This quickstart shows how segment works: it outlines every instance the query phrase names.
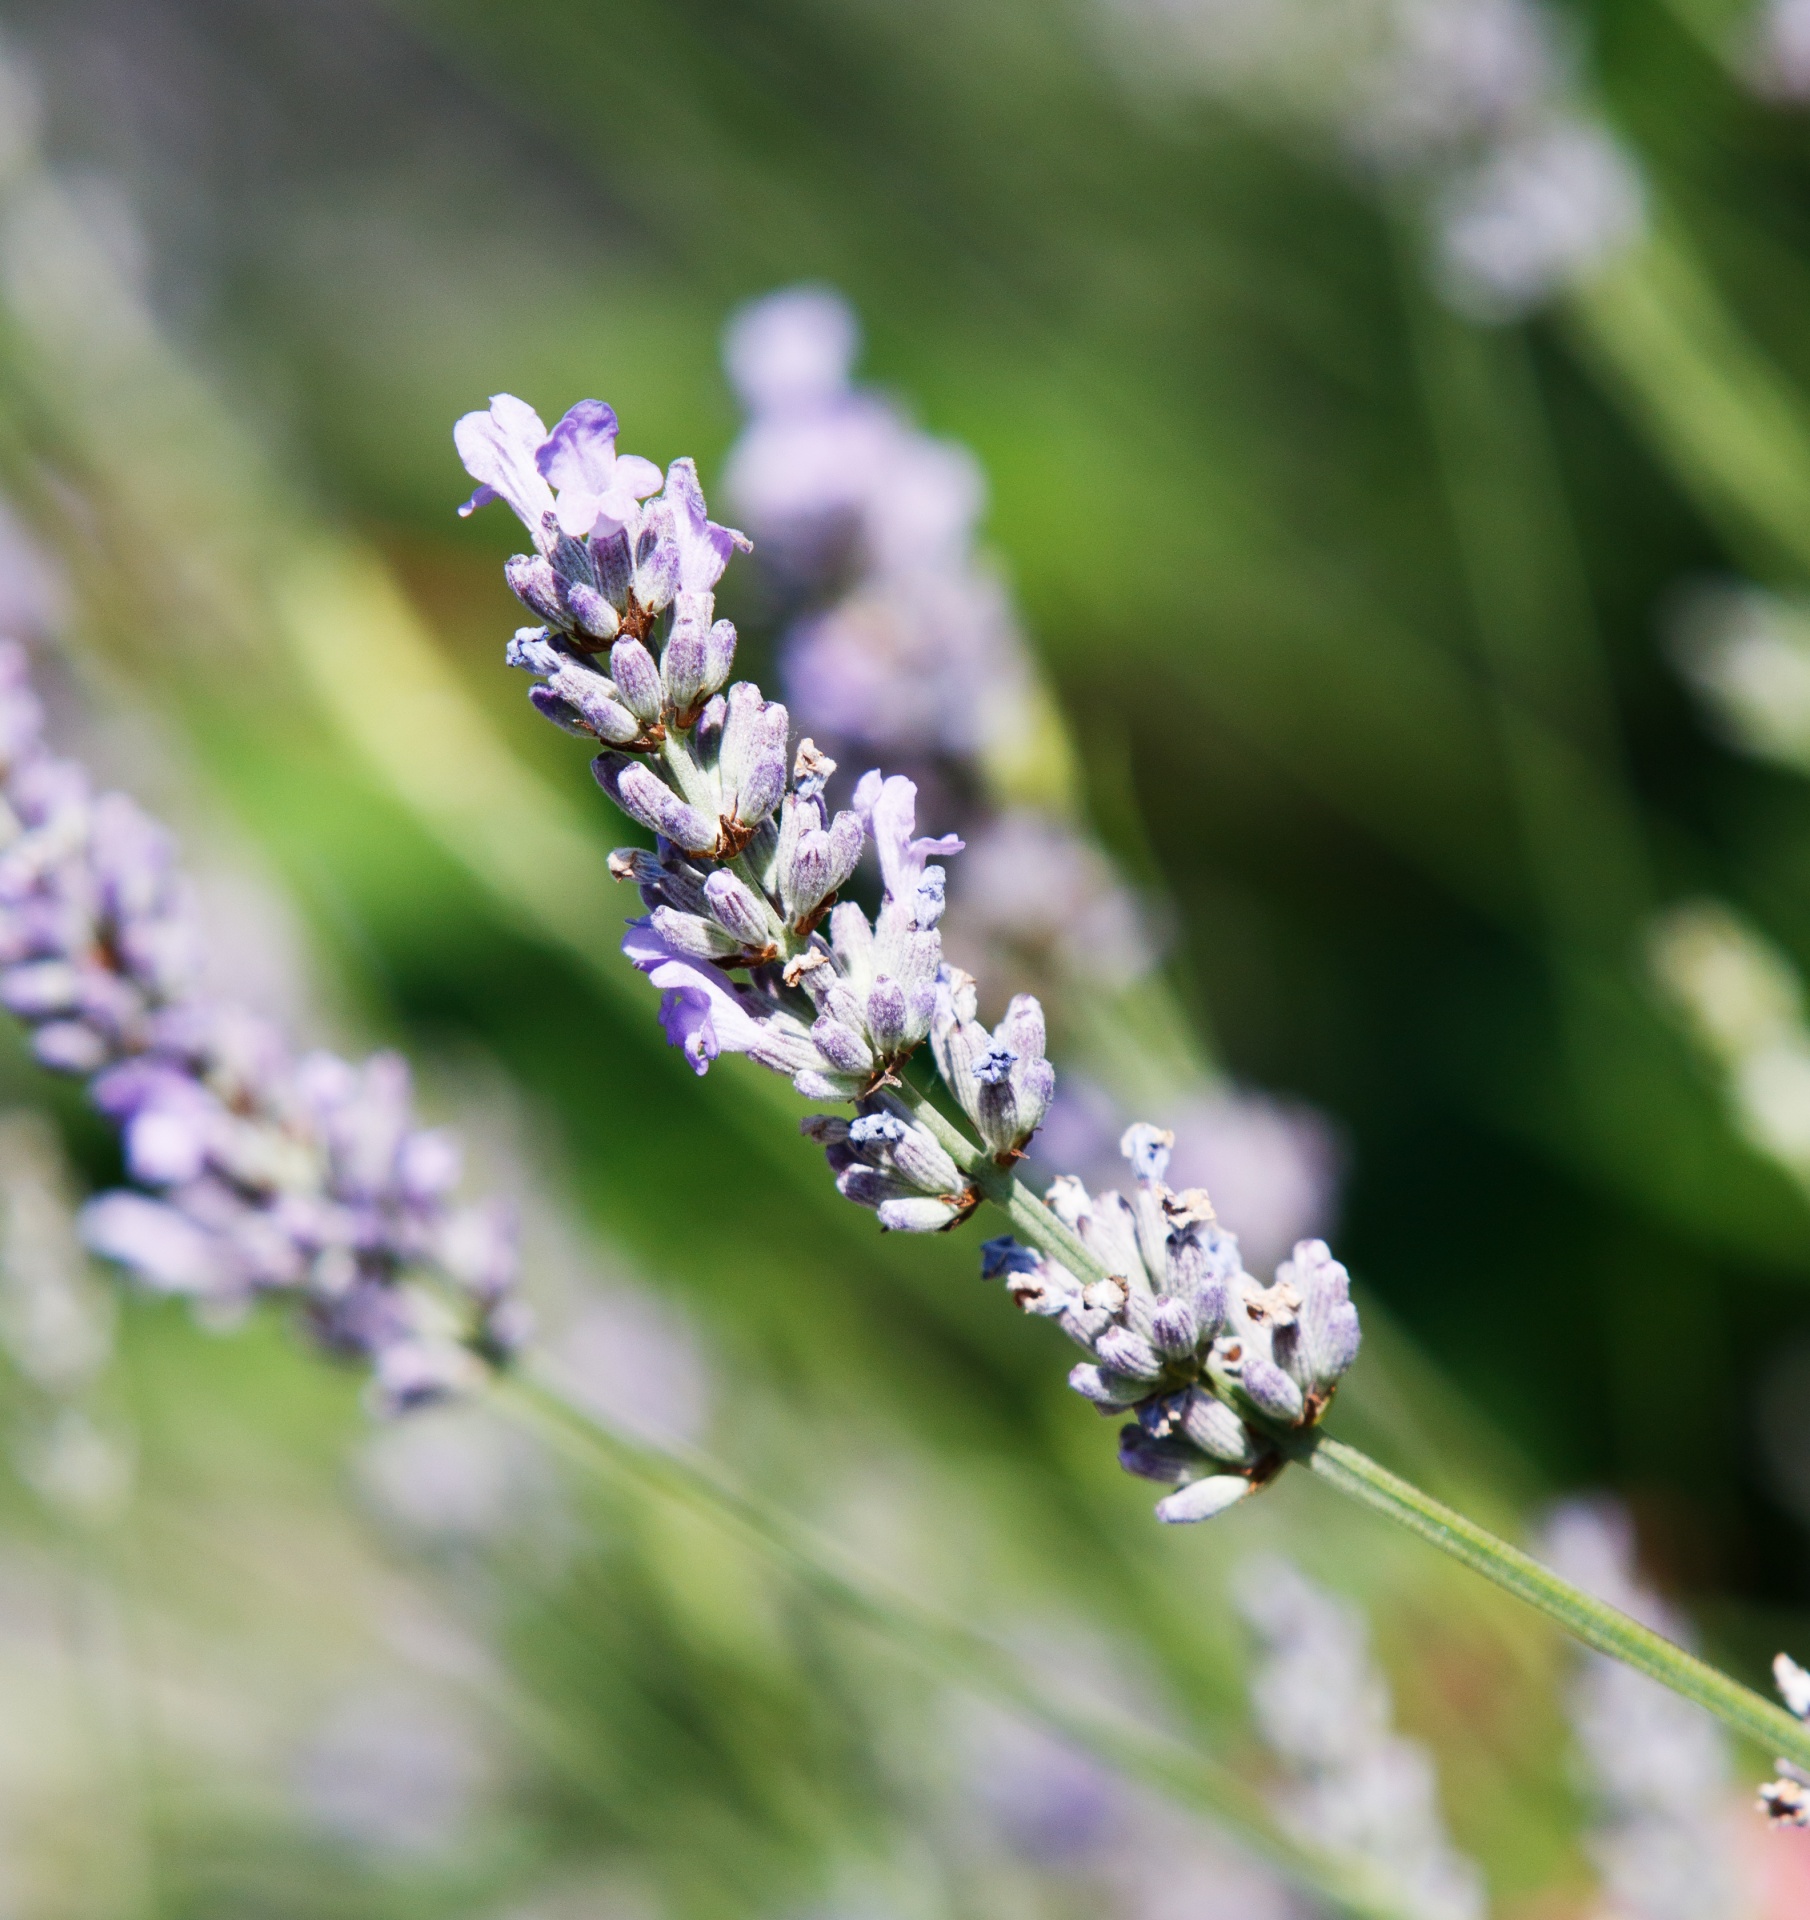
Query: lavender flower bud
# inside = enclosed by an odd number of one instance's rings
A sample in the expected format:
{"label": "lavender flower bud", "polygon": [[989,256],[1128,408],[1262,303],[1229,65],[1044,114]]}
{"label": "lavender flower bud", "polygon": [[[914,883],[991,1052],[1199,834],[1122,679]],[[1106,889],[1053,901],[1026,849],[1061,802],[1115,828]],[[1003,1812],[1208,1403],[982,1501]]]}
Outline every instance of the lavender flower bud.
{"label": "lavender flower bud", "polygon": [[1350,1304],[1348,1274],[1322,1240],[1298,1242],[1292,1258],[1277,1269],[1277,1285],[1292,1285],[1301,1302],[1293,1326],[1277,1328],[1273,1343],[1276,1358],[1307,1393],[1323,1393],[1343,1375],[1357,1357],[1361,1335],[1356,1309]]}
{"label": "lavender flower bud", "polygon": [[590,551],[599,589],[614,613],[619,614],[627,608],[634,570],[628,531],[623,527],[609,527],[601,523],[591,536]]}
{"label": "lavender flower bud", "polygon": [[756,751],[737,784],[733,802],[734,815],[743,826],[754,826],[766,820],[777,808],[785,792],[787,777],[787,741],[788,719],[786,709],[777,703],[769,703],[762,718],[762,727]]}
{"label": "lavender flower bud", "polygon": [[730,621],[723,619],[714,622],[706,635],[703,692],[713,694],[725,684],[732,669],[737,643],[737,631]]}
{"label": "lavender flower bud", "polygon": [[587,639],[599,645],[608,643],[615,638],[621,626],[617,610],[599,589],[586,582],[577,580],[565,582],[565,597],[576,627]]}
{"label": "lavender flower bud", "polygon": [[1136,1424],[1120,1428],[1118,1439],[1119,1463],[1126,1472],[1158,1482],[1177,1483],[1186,1481],[1199,1470],[1200,1458],[1194,1449],[1181,1442],[1151,1438]]}
{"label": "lavender flower bud", "polygon": [[845,1074],[813,1067],[797,1069],[793,1076],[793,1086],[800,1095],[808,1099],[837,1100],[854,1098],[862,1091],[871,1076],[868,1072]]}
{"label": "lavender flower bud", "polygon": [[[565,732],[588,740],[598,738],[596,731],[573,705],[558,695],[550,686],[537,685],[529,689],[529,700],[539,714]],[[614,744],[628,744],[626,740]]]}
{"label": "lavender flower bud", "polygon": [[893,1060],[907,1047],[908,1010],[905,993],[897,981],[884,974],[876,977],[867,997],[864,1010],[866,1026],[876,1053],[883,1059]]}
{"label": "lavender flower bud", "polygon": [[615,698],[613,683],[593,670],[574,661],[563,659],[550,684],[551,691],[579,715],[591,732],[611,745],[626,745],[642,736],[643,723],[639,716]]}
{"label": "lavender flower bud", "polygon": [[[888,1142],[887,1157],[899,1174],[925,1193],[937,1195],[960,1195],[966,1185],[953,1159],[928,1130],[915,1124],[905,1124],[900,1133]],[[851,1140],[861,1123],[857,1122],[851,1133]],[[893,1116],[867,1116],[875,1119]]]}
{"label": "lavender flower bud", "polygon": [[688,715],[698,708],[714,689],[707,684],[707,648],[706,631],[696,620],[687,620],[681,612],[662,654],[660,668],[666,700],[675,714]]}
{"label": "lavender flower bud", "polygon": [[1243,1391],[1258,1410],[1276,1420],[1291,1424],[1299,1420],[1304,1410],[1304,1400],[1300,1386],[1279,1367],[1258,1353],[1246,1355],[1240,1377]]}
{"label": "lavender flower bud", "polygon": [[568,619],[550,561],[542,555],[515,555],[504,564],[505,582],[523,605],[545,622],[558,627],[567,626]]}
{"label": "lavender flower bud", "polygon": [[1151,1337],[1159,1351],[1172,1359],[1184,1358],[1195,1351],[1200,1340],[1201,1329],[1193,1303],[1183,1298],[1169,1297],[1158,1300],[1151,1316]]}
{"label": "lavender flower bud", "polygon": [[592,764],[593,775],[626,814],[685,851],[700,854],[714,852],[718,838],[717,825],[681,799],[647,767],[620,754],[599,754]]}
{"label": "lavender flower bud", "polygon": [[826,896],[832,891],[830,835],[822,830],[813,828],[797,834],[790,848],[785,846],[783,829],[778,880],[780,896],[787,909],[789,924],[799,927],[815,913]]}
{"label": "lavender flower bud", "polygon": [[1117,1410],[1133,1405],[1148,1390],[1145,1383],[1114,1374],[1094,1364],[1082,1363],[1072,1368],[1068,1377],[1070,1388],[1102,1409]]}
{"label": "lavender flower bud", "polygon": [[1154,1511],[1157,1518],[1167,1524],[1185,1524],[1206,1520],[1224,1512],[1254,1491],[1254,1482],[1240,1475],[1212,1475],[1194,1481],[1156,1503]]}
{"label": "lavender flower bud", "polygon": [[711,919],[686,913],[664,906],[654,908],[650,917],[655,930],[673,951],[693,958],[710,961],[723,960],[740,951],[742,942]]}
{"label": "lavender flower bud", "polygon": [[1231,1308],[1227,1274],[1238,1270],[1235,1238],[1220,1231],[1213,1223],[1192,1220],[1171,1228],[1164,1243],[1163,1277],[1166,1292],[1193,1300],[1205,1338],[1211,1338],[1223,1328]]}
{"label": "lavender flower bud", "polygon": [[655,500],[645,509],[641,533],[636,541],[632,590],[639,606],[657,613],[670,603],[679,585],[681,556],[675,533],[673,510],[665,500]]}
{"label": "lavender flower bud", "polygon": [[1253,1464],[1263,1450],[1250,1430],[1230,1407],[1210,1393],[1195,1388],[1190,1390],[1180,1424],[1183,1435],[1195,1446],[1214,1459],[1236,1465]]}
{"label": "lavender flower bud", "polygon": [[[839,1192],[855,1203],[877,1209],[888,1201],[923,1198],[907,1182],[892,1172],[858,1161],[844,1167],[837,1173],[836,1184]],[[937,1224],[947,1224],[951,1216],[945,1208]]]}
{"label": "lavender flower bud", "polygon": [[815,1021],[810,1031],[812,1040],[827,1063],[839,1073],[868,1077],[875,1067],[873,1055],[864,1036],[826,1012]]}
{"label": "lavender flower bud", "polygon": [[732,936],[739,947],[754,952],[771,951],[773,939],[766,908],[745,883],[727,869],[716,869],[705,881],[703,890],[709,913],[724,930]]}
{"label": "lavender flower bud", "polygon": [[879,1223],[884,1230],[910,1232],[940,1232],[956,1224],[964,1216],[945,1198],[912,1196],[884,1201],[876,1209]]}
{"label": "lavender flower bud", "polygon": [[76,967],[66,961],[44,960],[13,966],[0,973],[0,1003],[9,1012],[23,1019],[41,1020],[55,1014],[74,1011],[81,997],[81,981]]}
{"label": "lavender flower bud", "polygon": [[611,676],[622,701],[646,727],[659,723],[664,709],[664,691],[659,670],[646,647],[633,637],[616,640],[610,655]]}
{"label": "lavender flower bud", "polygon": [[1163,1362],[1156,1348],[1146,1338],[1127,1327],[1113,1326],[1101,1334],[1094,1346],[1099,1361],[1112,1371],[1138,1380],[1155,1381],[1163,1373]]}
{"label": "lavender flower bud", "polygon": [[784,705],[764,701],[757,686],[741,681],[729,690],[718,763],[724,810],[745,825],[755,825],[777,806],[785,788],[787,769],[785,750],[789,719]]}
{"label": "lavender flower bud", "polygon": [[91,1027],[79,1021],[55,1021],[38,1028],[33,1037],[33,1053],[42,1065],[53,1071],[78,1075],[96,1072],[108,1061],[110,1050],[105,1040]]}

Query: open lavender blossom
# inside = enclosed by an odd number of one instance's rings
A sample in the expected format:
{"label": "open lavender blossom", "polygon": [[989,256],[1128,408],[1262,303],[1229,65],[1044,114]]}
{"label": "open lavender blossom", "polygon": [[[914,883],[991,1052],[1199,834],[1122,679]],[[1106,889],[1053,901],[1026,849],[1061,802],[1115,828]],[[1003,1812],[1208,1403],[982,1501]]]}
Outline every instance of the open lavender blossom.
{"label": "open lavender blossom", "polygon": [[0,1003],[29,1029],[34,1055],[48,1069],[86,1079],[93,1102],[120,1130],[131,1187],[98,1196],[81,1215],[84,1239],[155,1290],[186,1295],[217,1320],[270,1293],[294,1299],[323,1345],[370,1363],[378,1403],[394,1410],[473,1384],[526,1337],[526,1314],[512,1293],[515,1259],[509,1223],[493,1208],[458,1205],[459,1149],[451,1135],[414,1124],[407,1062],[390,1052],[355,1065],[320,1051],[296,1058],[269,1022],[199,990],[201,948],[172,837],[123,794],[94,792],[85,768],[48,750],[23,648],[0,642]]}
{"label": "open lavender blossom", "polygon": [[[836,765],[807,738],[791,746],[789,711],[747,680],[727,686],[736,633],[714,617],[713,589],[742,536],[711,523],[691,461],[675,461],[653,497],[641,464],[622,485],[613,410],[581,401],[548,435],[530,407],[505,395],[459,423],[454,439],[480,491],[512,505],[537,546],[507,563],[509,584],[544,624],[516,632],[505,660],[536,675],[533,704],[563,729],[598,742],[594,778],[654,844],[612,854],[612,872],[637,888],[646,913],[630,921],[623,952],[659,993],[662,1028],[699,1075],[727,1051],[789,1076],[805,1098],[853,1104],[853,1115],[812,1113],[801,1128],[824,1152],[839,1191],[896,1232],[948,1231],[988,1201],[1005,1209],[1034,1246],[989,1241],[984,1266],[1025,1309],[1056,1318],[1090,1356],[1070,1382],[1104,1411],[1131,1413],[1119,1450],[1127,1470],[1174,1487],[1156,1509],[1165,1521],[1203,1520],[1265,1484],[1285,1464],[1287,1436],[1316,1424],[1359,1346],[1345,1272],[1320,1241],[1303,1241],[1267,1289],[1247,1274],[1203,1191],[1173,1193],[1163,1183],[1173,1136],[1135,1125],[1122,1143],[1136,1173],[1136,1198],[1090,1196],[1075,1178],[1058,1179],[1040,1206],[1014,1174],[1056,1091],[1041,1005],[1021,992],[991,1028],[979,1019],[977,982],[942,956],[946,858],[963,851],[959,838],[919,836],[915,783],[869,770],[833,816],[822,796]],[[773,363],[792,387],[831,387],[841,348],[827,330],[810,351]],[[551,493],[574,439],[594,446],[579,512]],[[840,896],[872,838],[882,887],[877,915]],[[945,1099],[940,1104],[906,1075],[926,1039]],[[596,657],[611,634],[607,673]]]}

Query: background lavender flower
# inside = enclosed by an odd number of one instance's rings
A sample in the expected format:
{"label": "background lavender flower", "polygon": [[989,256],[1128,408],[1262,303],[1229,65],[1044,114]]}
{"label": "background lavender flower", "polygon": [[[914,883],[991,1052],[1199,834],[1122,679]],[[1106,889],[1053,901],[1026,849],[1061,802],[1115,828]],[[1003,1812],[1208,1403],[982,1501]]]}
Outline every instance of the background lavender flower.
{"label": "background lavender flower", "polygon": [[[191,899],[169,836],[121,794],[94,793],[82,766],[49,753],[23,650],[9,641],[0,657],[0,1004],[26,1024],[41,1065],[87,1079],[92,1100],[121,1131],[127,1168],[140,1190],[103,1194],[83,1210],[83,1237],[152,1288],[191,1296],[210,1317],[233,1316],[261,1293],[291,1294],[323,1346],[369,1360],[379,1401],[398,1408],[471,1384],[524,1337],[522,1311],[511,1297],[514,1263],[507,1226],[496,1210],[455,1205],[460,1155],[451,1136],[414,1125],[407,1063],[388,1053],[354,1066],[321,1051],[296,1058],[269,1022],[197,991],[201,952]],[[431,1270],[438,1290],[417,1284]]]}
{"label": "background lavender flower", "polygon": [[[1636,1672],[1597,1654],[1583,1654],[1569,1696],[1581,1777],[1594,1814],[1588,1847],[1601,1876],[1607,1910],[1626,1920],[1735,1920],[1758,1911],[1750,1864],[1736,1845],[1739,1829],[1731,1826],[1728,1741],[1713,1718]],[[1637,1577],[1632,1526],[1624,1510],[1607,1501],[1573,1501],[1556,1510],[1542,1533],[1538,1556],[1569,1580],[1683,1645],[1693,1641],[1687,1622]]]}
{"label": "background lavender flower", "polygon": [[1159,1111],[1196,1153],[1212,1133],[1212,1189],[1267,1258],[1332,1224],[1338,1159],[1305,1108],[1295,1128],[1265,1124],[1266,1112],[1211,1075],[1160,977],[1161,946],[1153,910],[1076,818],[1072,753],[1001,579],[979,543],[985,483],[967,450],[928,435],[889,397],[854,380],[860,333],[853,310],[830,288],[806,286],[776,292],[741,309],[725,331],[724,360],[748,417],[724,470],[725,491],[759,542],[758,560],[782,618],[781,662],[792,712],[834,751],[882,750],[903,761],[931,803],[959,821],[968,852],[951,876],[948,933],[992,1005],[1027,987],[1047,1006],[1062,1049],[1089,1073],[1104,1097],[1069,1106],[1056,1165],[1072,1172],[1110,1161],[1133,1109]]}
{"label": "background lavender flower", "polygon": [[1256,1727],[1284,1770],[1275,1794],[1279,1817],[1316,1844],[1368,1864],[1393,1887],[1405,1910],[1424,1920],[1481,1920],[1489,1904],[1477,1867],[1453,1846],[1440,1815],[1434,1766],[1426,1749],[1392,1731],[1389,1689],[1369,1650],[1367,1625],[1359,1608],[1314,1586],[1284,1559],[1247,1560],[1236,1573],[1233,1598],[1263,1649],[1250,1686]]}

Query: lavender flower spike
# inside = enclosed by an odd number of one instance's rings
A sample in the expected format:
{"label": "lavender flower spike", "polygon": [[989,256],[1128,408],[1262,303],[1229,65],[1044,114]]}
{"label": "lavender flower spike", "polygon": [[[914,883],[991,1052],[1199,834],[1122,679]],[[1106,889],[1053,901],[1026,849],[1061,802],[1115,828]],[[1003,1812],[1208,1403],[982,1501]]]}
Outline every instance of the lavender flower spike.
{"label": "lavender flower spike", "polygon": [[[918,834],[916,783],[872,769],[832,817],[824,799],[837,765],[808,738],[790,750],[789,711],[746,680],[720,691],[731,648],[707,626],[713,589],[741,537],[711,522],[692,462],[678,459],[631,529],[597,525],[581,540],[562,524],[546,578],[516,570],[551,607],[585,605],[575,586],[589,569],[621,622],[607,679],[586,661],[576,625],[516,635],[505,659],[542,676],[560,725],[629,713],[639,730],[596,757],[598,783],[656,842],[611,855],[611,872],[634,884],[648,913],[630,922],[623,952],[658,991],[664,1033],[700,1076],[727,1052],[788,1075],[807,1099],[853,1103],[855,1113],[808,1115],[802,1130],[822,1148],[839,1191],[895,1232],[945,1231],[961,1224],[989,1197],[1026,1220],[1013,1172],[1055,1095],[1041,1004],[1020,992],[991,1029],[979,1021],[976,981],[943,958],[944,859],[964,850],[959,836]],[[1321,1241],[1302,1241],[1267,1289],[1242,1270],[1236,1239],[1219,1228],[1205,1192],[1164,1185],[1171,1136],[1136,1126],[1124,1136],[1138,1191],[1095,1199],[1074,1179],[1057,1180],[1047,1198],[1052,1234],[1065,1228],[1099,1265],[1086,1285],[1055,1259],[1008,1239],[988,1242],[984,1265],[1024,1310],[1054,1319],[1087,1355],[1069,1379],[1099,1409],[1132,1416],[1119,1435],[1121,1464],[1169,1489],[1155,1511],[1172,1524],[1201,1520],[1239,1503],[1281,1470],[1289,1436],[1318,1422],[1359,1346],[1345,1273]],[[973,1131],[964,1134],[904,1073],[926,1038],[944,1088]],[[882,891],[877,916],[840,897],[872,832]],[[588,402],[551,435],[590,447],[606,434],[614,456],[615,416]],[[811,384],[837,345],[826,336],[780,382]]]}
{"label": "lavender flower spike", "polygon": [[526,1338],[525,1312],[513,1298],[514,1254],[508,1223],[491,1209],[460,1207],[451,1198],[459,1167],[448,1137],[414,1125],[406,1063],[387,1053],[356,1066],[320,1052],[297,1059],[267,1022],[198,991],[199,943],[171,837],[120,794],[93,795],[84,768],[47,752],[22,648],[3,642],[0,656],[0,1002],[28,1026],[41,1064],[89,1079],[92,1101],[120,1129],[133,1190],[102,1194],[83,1211],[84,1238],[155,1289],[191,1295],[216,1319],[273,1292],[295,1300],[321,1343],[369,1363],[378,1402],[395,1409],[475,1383]]}

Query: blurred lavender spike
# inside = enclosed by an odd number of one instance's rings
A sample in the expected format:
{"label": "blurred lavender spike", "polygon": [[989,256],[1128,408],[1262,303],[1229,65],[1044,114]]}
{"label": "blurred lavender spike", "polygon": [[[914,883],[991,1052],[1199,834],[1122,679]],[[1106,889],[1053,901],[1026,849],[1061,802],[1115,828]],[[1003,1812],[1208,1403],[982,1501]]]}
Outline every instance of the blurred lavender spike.
{"label": "blurred lavender spike", "polygon": [[1432,1759],[1423,1747],[1393,1732],[1388,1683],[1370,1655],[1366,1622],[1358,1608],[1317,1588],[1284,1559],[1247,1560],[1233,1582],[1236,1606],[1263,1643],[1263,1655],[1251,1681],[1252,1705],[1259,1732],[1282,1765],[1284,1778],[1276,1793],[1278,1815],[1285,1825],[1319,1848],[1369,1865],[1395,1889],[1401,1911],[1422,1920],[1483,1920],[1488,1906],[1480,1869],[1454,1847],[1443,1826]]}
{"label": "blurred lavender spike", "polygon": [[[1143,1106],[1154,1088],[1170,1090],[1163,1109],[1238,1204],[1238,1224],[1270,1260],[1330,1222],[1338,1157],[1318,1116],[1215,1085],[1203,1070],[1159,973],[1160,947],[1149,909],[1074,816],[1070,750],[1007,593],[980,545],[981,475],[966,450],[925,433],[887,395],[854,381],[860,331],[850,305],[828,287],[784,288],[743,306],[725,329],[724,362],[748,415],[723,477],[737,514],[757,537],[765,583],[781,617],[781,665],[793,714],[836,754],[881,749],[907,766],[921,794],[955,806],[968,853],[949,879],[947,937],[960,944],[979,995],[996,1004],[1028,985],[1059,1035],[1096,1033],[1098,1002],[1137,997],[1137,1014],[1118,1023],[1112,1055],[1088,1063]],[[1039,1071],[998,1096],[988,1144],[1019,1144],[1051,1111]],[[1112,1105],[1093,1138],[1081,1138],[1091,1107],[1069,1103],[1059,1164],[1107,1158],[1127,1116]]]}
{"label": "blurred lavender spike", "polygon": [[[297,1058],[269,1022],[198,991],[199,942],[172,837],[121,794],[94,794],[85,768],[48,750],[23,648],[0,642],[0,1002],[28,1027],[41,1065],[87,1079],[94,1104],[119,1128],[132,1189],[100,1195],[81,1214],[85,1240],[156,1290],[190,1295],[211,1319],[231,1317],[264,1293],[294,1298],[319,1342],[370,1364],[376,1401],[395,1410],[472,1385],[527,1337],[525,1310],[514,1294],[514,1236],[498,1210],[455,1203],[458,1155],[448,1136],[415,1125],[407,1062],[384,1052],[357,1066],[320,1051]],[[516,487],[493,434],[485,443],[488,471]]]}
{"label": "blurred lavender spike", "polygon": [[[1581,1775],[1595,1815],[1587,1846],[1600,1874],[1607,1908],[1628,1920],[1741,1920],[1757,1911],[1755,1895],[1729,1828],[1729,1751],[1723,1731],[1707,1713],[1652,1680],[1599,1653],[1582,1654],[1568,1701]],[[1691,1644],[1690,1625],[1637,1577],[1632,1526],[1625,1511],[1610,1501],[1580,1500],[1563,1504],[1547,1523],[1537,1552],[1564,1578],[1681,1644]]]}

